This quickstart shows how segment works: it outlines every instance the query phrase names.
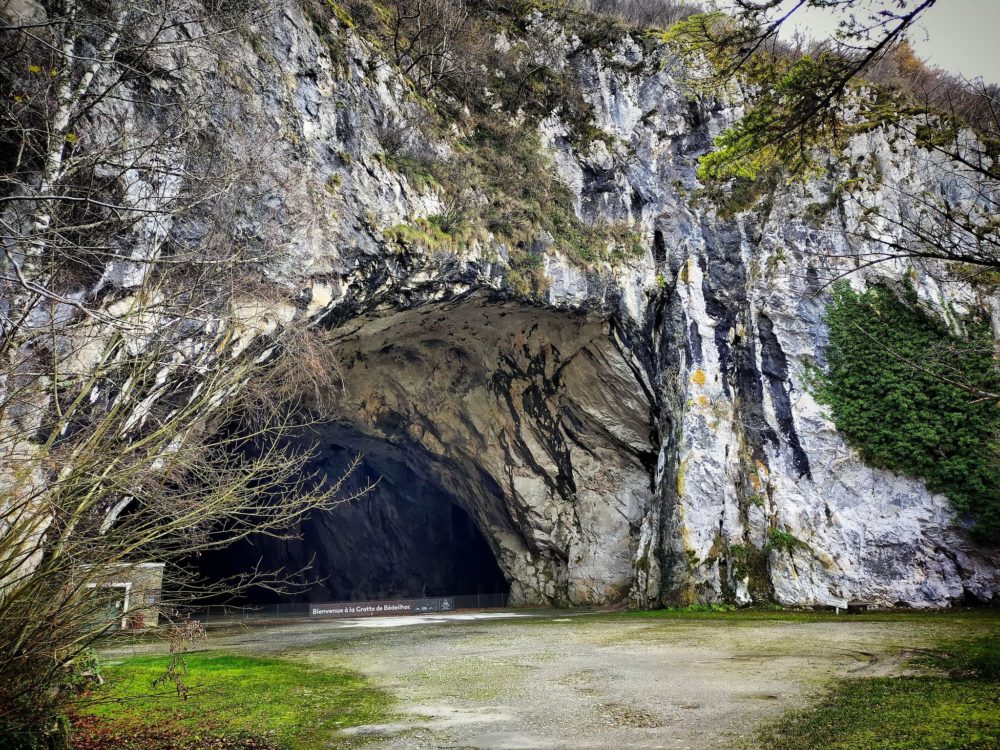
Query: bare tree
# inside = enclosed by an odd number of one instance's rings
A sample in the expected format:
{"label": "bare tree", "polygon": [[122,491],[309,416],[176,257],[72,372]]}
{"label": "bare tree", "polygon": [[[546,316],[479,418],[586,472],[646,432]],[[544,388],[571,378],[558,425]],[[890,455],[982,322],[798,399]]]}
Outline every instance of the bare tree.
{"label": "bare tree", "polygon": [[885,204],[867,197],[848,196],[844,199],[859,219],[848,227],[848,236],[857,241],[852,255],[868,266],[892,260],[941,261],[956,264],[951,270],[958,272],[964,266],[971,267],[970,272],[959,276],[966,280],[984,271],[996,273],[1000,268],[1000,228],[995,219],[1000,206],[1000,196],[995,185],[958,175],[955,180],[965,183],[967,193],[962,197],[952,197],[946,192],[922,192],[902,187],[882,188],[894,198],[894,204],[908,206],[905,211],[887,210]]}
{"label": "bare tree", "polygon": [[390,39],[395,61],[404,75],[408,76],[420,92],[426,95],[434,91],[448,81],[461,75],[469,61],[461,52],[468,40],[462,37],[472,32],[473,18],[464,0],[393,0]]}
{"label": "bare tree", "polygon": [[656,27],[667,29],[674,24],[700,12],[701,8],[695,4],[681,0],[573,0],[568,4],[575,9],[615,19],[641,28]]}
{"label": "bare tree", "polygon": [[490,49],[488,35],[481,24],[482,16],[476,12],[478,3],[465,0],[395,0],[379,5],[367,0],[346,0],[353,17],[378,44],[385,49],[388,64],[394,64],[422,96],[443,95],[462,101],[484,79],[483,62]]}
{"label": "bare tree", "polygon": [[[303,474],[309,455],[286,447],[318,402],[337,385],[335,368],[321,332],[302,319],[287,327],[296,307],[266,289],[261,269],[283,256],[282,226],[294,216],[249,216],[244,206],[260,207],[276,178],[269,176],[267,140],[251,118],[228,111],[227,91],[172,85],[181,76],[205,81],[227,53],[227,36],[267,8],[248,3],[151,0],[92,3],[64,0],[34,17],[5,17],[0,32],[0,253],[0,667],[0,734],[55,743],[59,715],[73,698],[75,664],[94,641],[130,614],[107,612],[103,583],[123,567],[142,561],[172,563],[170,589],[180,604],[211,589],[183,572],[190,556],[257,533],[281,535],[306,513],[340,502],[341,479],[323,483]],[[281,586],[281,573],[261,571],[226,584],[232,592],[252,583]]]}
{"label": "bare tree", "polygon": [[[704,16],[693,19],[679,35],[681,47],[704,64],[699,84],[714,94],[736,82],[746,84],[747,114],[717,140],[717,148],[702,159],[700,174],[708,182],[733,178],[751,181],[776,169],[792,176],[815,173],[817,153],[837,153],[858,130],[887,123],[910,136],[915,145],[930,153],[926,161],[954,174],[954,190],[922,192],[895,185],[892,205],[909,207],[895,212],[847,190],[839,198],[849,213],[863,220],[845,228],[857,244],[860,263],[869,265],[895,259],[947,261],[989,269],[1000,267],[1000,254],[995,217],[1000,204],[1000,168],[995,145],[1000,135],[1000,97],[996,88],[930,68],[915,56],[905,37],[936,0],[862,2],[855,0],[733,0],[734,17]],[[792,47],[779,40],[779,32],[807,7],[837,19],[838,31],[831,39]]]}

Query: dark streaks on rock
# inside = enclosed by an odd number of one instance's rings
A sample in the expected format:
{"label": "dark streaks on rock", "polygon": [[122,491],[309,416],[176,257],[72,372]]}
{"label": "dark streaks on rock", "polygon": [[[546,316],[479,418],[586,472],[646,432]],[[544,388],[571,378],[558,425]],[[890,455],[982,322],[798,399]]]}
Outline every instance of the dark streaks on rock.
{"label": "dark streaks on rock", "polygon": [[808,458],[802,447],[795,427],[788,390],[788,369],[786,357],[774,332],[772,320],[761,313],[758,317],[758,327],[761,346],[761,369],[768,382],[772,401],[780,429],[792,452],[794,464],[799,477],[812,478]]}

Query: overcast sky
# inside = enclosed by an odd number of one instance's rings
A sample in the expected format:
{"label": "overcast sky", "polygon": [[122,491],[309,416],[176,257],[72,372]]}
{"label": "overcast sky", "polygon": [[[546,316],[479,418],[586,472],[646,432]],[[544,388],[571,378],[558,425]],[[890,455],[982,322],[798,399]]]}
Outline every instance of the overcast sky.
{"label": "overcast sky", "polygon": [[[919,26],[911,32],[910,38],[919,56],[934,65],[970,78],[981,77],[988,83],[1000,83],[1000,0],[938,0],[935,6],[925,13]],[[829,36],[835,31],[837,22],[841,16],[831,11],[813,10],[796,12],[793,18],[798,26],[809,35],[818,38]],[[872,0],[884,8],[887,0]],[[718,4],[723,7],[728,3],[722,0]]]}

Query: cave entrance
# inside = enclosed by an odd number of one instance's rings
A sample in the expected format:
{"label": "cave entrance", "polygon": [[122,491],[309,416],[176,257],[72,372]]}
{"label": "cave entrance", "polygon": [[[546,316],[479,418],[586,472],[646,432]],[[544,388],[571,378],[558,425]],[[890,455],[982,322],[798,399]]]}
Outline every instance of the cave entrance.
{"label": "cave entrance", "polygon": [[[258,540],[199,562],[203,573],[212,578],[252,568],[298,570],[325,580],[298,596],[312,601],[507,593],[513,604],[591,605],[626,602],[634,580],[639,534],[651,502],[657,452],[652,439],[651,394],[638,333],[624,329],[602,312],[535,306],[471,293],[458,299],[359,311],[335,325],[332,337],[343,385],[337,392],[335,416],[301,435],[302,445],[318,449],[315,468],[335,479],[358,453],[364,461],[344,489],[347,495],[374,478],[379,483],[369,495],[306,521],[296,541]],[[259,594],[256,603],[273,601],[273,595]]]}
{"label": "cave entrance", "polygon": [[371,483],[371,492],[328,511],[314,513],[293,530],[299,538],[285,541],[262,536],[198,559],[199,572],[210,580],[221,580],[253,570],[284,570],[295,589],[283,595],[263,588],[248,591],[239,604],[262,605],[285,602],[354,601],[452,596],[508,594],[510,588],[484,535],[462,505],[462,500],[434,479],[434,468],[408,465],[399,459],[397,452],[337,424],[314,426],[300,438],[317,453],[308,469],[333,481],[342,476],[358,452],[364,457],[343,486],[343,494],[349,497]]}

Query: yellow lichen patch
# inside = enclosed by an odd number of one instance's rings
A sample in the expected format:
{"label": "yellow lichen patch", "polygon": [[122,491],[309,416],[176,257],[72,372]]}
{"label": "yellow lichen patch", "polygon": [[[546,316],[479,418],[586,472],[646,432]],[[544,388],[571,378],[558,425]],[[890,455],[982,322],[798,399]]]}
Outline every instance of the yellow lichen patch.
{"label": "yellow lichen patch", "polygon": [[759,460],[755,460],[755,470],[750,477],[750,481],[755,491],[761,490],[767,481],[769,474],[767,466]]}
{"label": "yellow lichen patch", "polygon": [[814,555],[822,565],[825,570],[830,571],[835,571],[840,569],[840,567],[832,556],[825,552],[821,551],[815,551]]}
{"label": "yellow lichen patch", "polygon": [[703,395],[699,395],[697,401],[702,408],[706,408],[710,406],[711,402],[707,396]]}
{"label": "yellow lichen patch", "polygon": [[720,534],[716,534],[708,553],[708,558],[715,560],[723,556],[723,555],[730,545]]}
{"label": "yellow lichen patch", "polygon": [[688,462],[687,458],[680,460],[677,473],[677,490],[678,496],[682,496],[684,493],[684,484],[686,468]]}
{"label": "yellow lichen patch", "polygon": [[[696,546],[692,538],[690,530],[686,525],[682,524],[679,527],[681,545],[690,567],[694,568],[701,562],[696,550]],[[682,605],[688,605],[697,603],[697,594],[696,590],[693,586],[678,593],[678,603]]]}
{"label": "yellow lichen patch", "polygon": [[691,606],[698,603],[697,590],[693,585],[688,585],[677,594],[678,605],[683,606]]}
{"label": "yellow lichen patch", "polygon": [[757,476],[762,483],[767,483],[769,475],[769,471],[768,466],[758,459],[755,460],[756,472]]}
{"label": "yellow lichen patch", "polygon": [[704,385],[706,381],[706,376],[703,370],[698,369],[694,371],[691,377],[691,381],[696,384],[700,386]]}

